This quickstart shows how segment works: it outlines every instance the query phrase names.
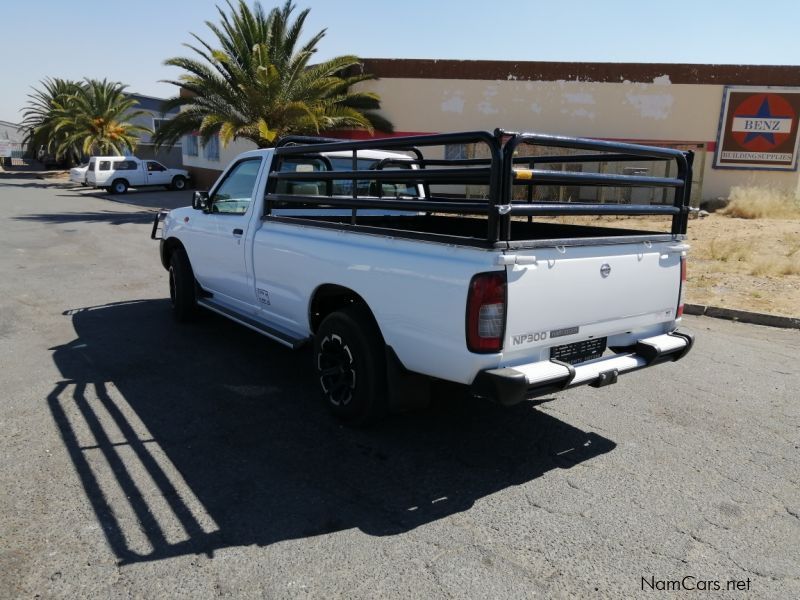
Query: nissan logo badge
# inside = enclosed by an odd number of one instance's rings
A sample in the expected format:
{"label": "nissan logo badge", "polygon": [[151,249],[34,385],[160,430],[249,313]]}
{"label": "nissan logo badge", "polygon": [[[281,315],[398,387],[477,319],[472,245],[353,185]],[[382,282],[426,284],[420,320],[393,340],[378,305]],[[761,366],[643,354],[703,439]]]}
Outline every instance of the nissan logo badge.
{"label": "nissan logo badge", "polygon": [[610,265],[608,263],[604,263],[601,267],[600,270],[601,275],[604,279],[610,275],[611,269]]}

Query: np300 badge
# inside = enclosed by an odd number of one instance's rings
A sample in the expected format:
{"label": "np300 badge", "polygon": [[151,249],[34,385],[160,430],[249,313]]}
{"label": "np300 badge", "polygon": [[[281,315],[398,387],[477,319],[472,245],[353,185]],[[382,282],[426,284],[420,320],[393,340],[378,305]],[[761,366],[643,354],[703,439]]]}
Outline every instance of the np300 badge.
{"label": "np300 badge", "polygon": [[610,275],[611,269],[610,265],[608,263],[604,263],[601,267],[600,269],[600,273],[603,278],[607,278]]}

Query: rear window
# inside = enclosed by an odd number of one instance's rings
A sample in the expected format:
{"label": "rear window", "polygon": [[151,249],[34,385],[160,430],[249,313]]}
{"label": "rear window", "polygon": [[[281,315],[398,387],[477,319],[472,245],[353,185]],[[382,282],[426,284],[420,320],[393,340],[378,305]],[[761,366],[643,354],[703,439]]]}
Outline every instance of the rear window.
{"label": "rear window", "polygon": [[88,164],[88,170],[90,171],[94,171],[95,166],[95,162],[94,161],[90,161]]}
{"label": "rear window", "polygon": [[[283,194],[353,196],[353,183],[352,179],[332,181],[329,194],[324,182],[280,180],[276,187],[276,193]],[[353,162],[351,157],[327,157],[327,161],[313,158],[285,159],[280,166],[280,171],[288,172],[348,171],[353,170]],[[420,196],[416,184],[381,182],[379,188],[377,182],[358,180],[357,185],[357,196],[375,196],[405,198],[415,198]],[[380,167],[380,161],[375,159],[357,159],[357,170],[372,170]],[[411,165],[395,164],[385,166],[385,170],[410,169]],[[330,169],[325,162],[329,161]]]}
{"label": "rear window", "polygon": [[98,170],[103,171],[111,170],[110,169],[111,161],[107,160],[101,160],[100,162],[99,160],[99,165]]}

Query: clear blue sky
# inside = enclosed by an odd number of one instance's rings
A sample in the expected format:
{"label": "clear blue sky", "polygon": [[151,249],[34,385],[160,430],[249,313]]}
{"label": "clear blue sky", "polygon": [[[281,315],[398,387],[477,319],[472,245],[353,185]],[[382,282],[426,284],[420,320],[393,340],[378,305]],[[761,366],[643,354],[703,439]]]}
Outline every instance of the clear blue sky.
{"label": "clear blue sky", "polygon": [[[660,2],[643,0],[561,1],[441,0],[297,0],[298,8],[312,8],[305,30],[311,33],[327,27],[328,33],[320,45],[320,58],[352,53],[363,57],[570,61],[736,63],[800,65],[800,2],[789,0],[759,2],[696,0],[692,2]],[[128,84],[131,91],[165,97],[175,94],[175,88],[158,80],[178,77],[178,70],[161,65],[165,58],[191,54],[180,44],[190,41],[189,32],[208,35],[204,20],[216,20],[215,0],[72,0],[3,0],[0,6],[0,120],[18,121],[30,87],[46,76],[108,78]],[[266,9],[277,3],[263,0]]]}

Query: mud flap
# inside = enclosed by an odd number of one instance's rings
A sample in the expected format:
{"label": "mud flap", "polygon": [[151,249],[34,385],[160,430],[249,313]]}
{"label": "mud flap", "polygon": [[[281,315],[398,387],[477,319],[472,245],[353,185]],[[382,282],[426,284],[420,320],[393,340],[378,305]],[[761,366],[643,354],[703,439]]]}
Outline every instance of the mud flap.
{"label": "mud flap", "polygon": [[407,370],[403,365],[393,349],[386,345],[387,391],[389,409],[393,412],[405,412],[425,408],[430,404],[431,390],[431,380],[427,377]]}

